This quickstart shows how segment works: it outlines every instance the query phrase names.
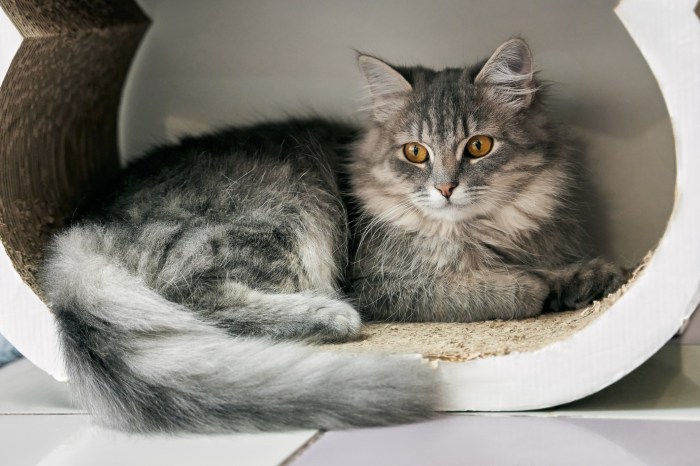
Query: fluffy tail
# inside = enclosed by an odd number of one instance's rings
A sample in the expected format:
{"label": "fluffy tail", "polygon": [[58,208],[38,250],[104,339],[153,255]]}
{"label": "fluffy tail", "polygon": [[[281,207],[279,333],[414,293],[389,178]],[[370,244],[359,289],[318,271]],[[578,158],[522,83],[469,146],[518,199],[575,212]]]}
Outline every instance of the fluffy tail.
{"label": "fluffy tail", "polygon": [[325,353],[304,345],[232,337],[181,306],[165,299],[150,289],[137,277],[87,244],[75,247],[59,238],[44,264],[42,286],[58,321],[70,379],[81,402],[104,424],[127,431],[145,432],[278,430],[296,428],[334,429],[403,423],[432,417],[439,393],[435,371],[426,364],[414,358]]}

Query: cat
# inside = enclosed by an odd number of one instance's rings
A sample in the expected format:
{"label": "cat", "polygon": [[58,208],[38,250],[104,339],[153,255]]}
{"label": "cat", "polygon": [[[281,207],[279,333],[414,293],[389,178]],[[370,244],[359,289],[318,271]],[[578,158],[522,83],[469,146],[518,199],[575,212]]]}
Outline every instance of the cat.
{"label": "cat", "polygon": [[354,248],[351,281],[356,303],[366,320],[463,322],[531,317],[545,310],[579,309],[617,289],[625,278],[621,268],[600,258],[588,258],[576,201],[580,198],[576,159],[578,155],[567,133],[548,113],[542,89],[534,74],[532,55],[526,41],[516,38],[503,43],[488,60],[471,67],[446,69],[438,72],[420,67],[394,67],[372,56],[360,56],[359,63],[369,88],[371,121],[349,160],[349,173],[355,205]]}
{"label": "cat", "polygon": [[[178,145],[158,147],[128,167],[115,185],[94,196],[49,243],[39,274],[40,287],[58,323],[68,376],[80,401],[106,426],[134,432],[206,432],[276,430],[300,428],[333,429],[401,423],[433,418],[442,398],[439,374],[423,361],[411,356],[353,355],[323,352],[306,344],[356,339],[361,329],[360,309],[367,319],[463,321],[531,316],[546,308],[579,307],[602,295],[616,283],[614,267],[600,260],[584,263],[576,242],[577,221],[566,209],[568,155],[540,107],[527,45],[517,38],[502,45],[485,64],[465,69],[395,68],[369,55],[359,55],[359,65],[370,87],[372,121],[366,130],[321,119],[266,123],[183,139]],[[476,129],[491,139],[480,139],[481,149],[490,143],[492,153],[473,163],[471,157],[449,157],[449,144],[461,147]],[[505,190],[522,194],[532,185],[539,206],[523,213],[519,197],[505,199]],[[491,200],[467,203],[463,188],[478,179]],[[529,148],[517,163],[512,145]],[[441,197],[420,187],[430,180]],[[532,181],[516,183],[520,170]],[[415,203],[405,210],[400,195]],[[482,178],[470,178],[469,168]],[[463,118],[454,111],[462,104]],[[482,184],[490,175],[492,186]]]}

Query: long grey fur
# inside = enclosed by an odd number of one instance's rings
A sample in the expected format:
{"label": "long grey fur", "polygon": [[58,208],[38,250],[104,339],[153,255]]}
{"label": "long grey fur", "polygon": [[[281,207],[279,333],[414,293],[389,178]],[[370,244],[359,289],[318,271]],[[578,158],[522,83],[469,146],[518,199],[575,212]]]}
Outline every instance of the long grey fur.
{"label": "long grey fur", "polygon": [[180,145],[159,148],[127,169],[124,176],[77,214],[71,227],[53,238],[40,273],[41,286],[58,322],[69,378],[80,401],[105,425],[133,432],[215,432],[307,428],[330,429],[403,423],[432,417],[440,394],[435,371],[418,358],[326,353],[303,342],[338,341],[355,337],[360,329],[360,317],[350,304],[340,299],[339,282],[347,260],[348,227],[333,169],[339,148],[355,134],[345,126],[319,121],[299,121],[228,130],[214,135],[184,140]]}
{"label": "long grey fur", "polygon": [[[355,204],[351,283],[357,306],[366,318],[377,320],[462,322],[530,317],[548,311],[578,309],[616,289],[625,278],[619,266],[593,256],[585,244],[585,233],[581,227],[578,149],[566,129],[550,114],[542,84],[536,79],[531,51],[525,41],[516,38],[503,43],[489,59],[468,68],[448,68],[436,71],[421,67],[394,67],[376,57],[359,55],[359,64],[368,84],[372,120],[355,146],[348,170]],[[465,147],[470,138],[478,135],[487,136],[494,142],[491,151],[481,158],[470,156]],[[401,149],[412,142],[427,146],[430,156],[420,163],[410,162]],[[441,193],[439,186],[451,186],[449,197]]]}

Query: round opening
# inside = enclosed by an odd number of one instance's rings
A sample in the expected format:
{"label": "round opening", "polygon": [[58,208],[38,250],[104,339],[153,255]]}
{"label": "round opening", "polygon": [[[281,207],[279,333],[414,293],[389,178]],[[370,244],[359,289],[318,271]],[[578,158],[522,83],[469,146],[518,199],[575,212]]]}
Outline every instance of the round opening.
{"label": "round opening", "polygon": [[[130,72],[125,93],[120,93],[132,57],[147,26],[146,19],[131,2],[96,1],[89,7],[67,0],[49,11],[36,7],[37,0],[0,0],[0,33],[4,39],[11,18],[15,28],[9,40],[0,40],[0,73],[6,72],[0,91],[0,291],[11,303],[1,309],[0,329],[33,362],[59,378],[62,374],[55,328],[46,307],[32,291],[33,273],[48,234],[69,217],[80,198],[118,170],[116,145],[118,105],[121,155],[125,161],[154,144],[217,127],[315,111],[320,114],[358,119],[362,85],[352,48],[374,53],[398,64],[420,64],[437,68],[471,63],[486,56],[509,35],[520,34],[530,42],[542,77],[553,82],[551,106],[573,128],[586,149],[586,210],[583,219],[599,252],[624,265],[635,266],[656,243],[663,232],[673,205],[675,161],[670,121],[653,76],[613,10],[618,1],[580,2],[520,2],[497,0],[486,5],[458,0],[441,2],[438,9],[417,1],[301,2],[284,6],[253,1],[236,2],[210,1],[205,10],[183,2],[144,0],[139,3],[154,21]],[[523,351],[550,371],[552,353],[569,358],[559,366],[578,367],[591,362],[580,355],[593,353],[610,361],[605,373],[597,364],[587,385],[576,382],[578,396],[592,392],[639,364],[662,341],[631,342],[624,355],[608,330],[638,325],[631,300],[623,300],[587,331],[598,330],[597,338],[571,338],[555,351],[533,351],[571,336],[603,314],[624,290],[580,312],[546,314],[533,320],[467,324],[369,324],[364,341],[330,347],[337,350],[420,353],[434,360],[459,361]],[[678,312],[695,285],[693,272],[672,269],[680,262],[699,263],[691,242],[678,233],[696,230],[678,221],[680,211],[688,218],[688,202],[678,204],[673,221],[648,271],[628,294],[650,320],[639,323],[642,332],[628,332],[623,339],[662,327],[665,339],[678,327]],[[444,364],[451,369],[486,367],[517,377],[515,355],[467,364]],[[679,190],[692,205],[694,183],[688,182],[694,166],[686,143],[678,146],[685,170],[679,173]],[[476,409],[531,407],[572,400],[569,392],[524,405],[481,404]],[[651,56],[654,70],[683,68],[683,63]],[[686,140],[692,118],[681,112],[673,115]],[[657,37],[666,49],[679,45],[663,34]],[[669,260],[669,242],[683,252]],[[455,389],[464,392],[461,375],[452,379]],[[621,2],[630,21],[633,2]],[[484,394],[499,383],[481,383]],[[522,364],[523,371],[535,374],[534,365]],[[635,16],[638,26],[651,7]],[[665,86],[676,82],[659,72]],[[661,270],[666,284],[657,288]],[[578,353],[565,352],[573,345]]]}
{"label": "round opening", "polygon": [[[670,120],[652,73],[613,10],[616,1],[580,2],[517,2],[502,0],[490,2],[440,2],[440,8],[420,1],[351,2],[312,1],[283,6],[254,1],[208,1],[206,9],[190,2],[143,0],[138,2],[153,22],[132,66],[123,97],[120,118],[120,143],[125,162],[153,144],[220,127],[313,112],[320,114],[361,120],[362,84],[353,49],[376,54],[394,63],[438,68],[471,64],[489,55],[504,39],[517,34],[529,40],[541,78],[552,82],[551,106],[585,146],[585,176],[587,184],[582,220],[588,228],[596,252],[630,268],[638,265],[661,237],[673,206],[675,171],[674,144]],[[569,337],[602,314],[623,291],[580,311],[549,314],[520,321],[493,321],[469,324],[369,324],[363,341],[334,346],[338,350],[420,353],[429,358],[455,361],[534,350]]]}

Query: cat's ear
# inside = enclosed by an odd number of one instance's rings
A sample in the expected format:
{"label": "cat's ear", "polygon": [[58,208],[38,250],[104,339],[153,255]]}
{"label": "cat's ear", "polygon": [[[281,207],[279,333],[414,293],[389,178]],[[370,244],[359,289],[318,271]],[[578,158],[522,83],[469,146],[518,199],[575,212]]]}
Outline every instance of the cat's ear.
{"label": "cat's ear", "polygon": [[518,110],[528,107],[532,101],[537,88],[534,78],[532,54],[526,42],[518,37],[507,41],[500,46],[487,61],[474,80],[474,84],[483,87],[490,97],[499,103]]}
{"label": "cat's ear", "polygon": [[368,92],[371,99],[371,110],[373,118],[380,123],[384,122],[393,114],[398,111],[403,107],[412,91],[412,87],[408,81],[396,70],[388,64],[374,57],[368,55],[358,54],[358,61],[359,67],[368,85]]}

